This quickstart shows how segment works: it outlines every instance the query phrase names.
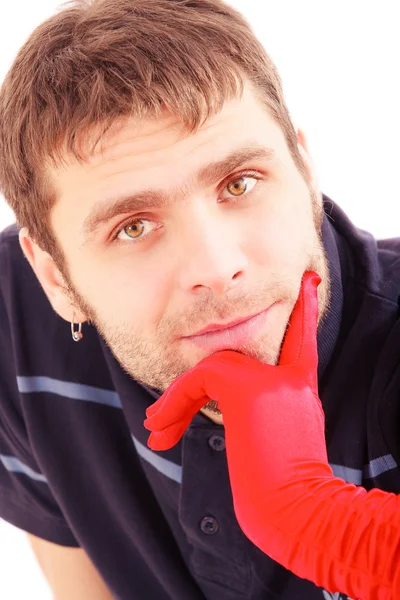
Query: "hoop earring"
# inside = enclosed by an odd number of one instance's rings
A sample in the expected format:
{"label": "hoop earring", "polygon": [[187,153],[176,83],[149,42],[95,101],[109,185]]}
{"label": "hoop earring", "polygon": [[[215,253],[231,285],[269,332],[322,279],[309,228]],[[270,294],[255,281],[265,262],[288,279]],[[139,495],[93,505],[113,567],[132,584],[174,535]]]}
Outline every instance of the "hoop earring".
{"label": "hoop earring", "polygon": [[73,341],[78,342],[83,339],[82,327],[82,323],[78,323],[78,328],[76,331],[75,327],[74,318],[74,314],[73,317],[71,324],[71,333]]}

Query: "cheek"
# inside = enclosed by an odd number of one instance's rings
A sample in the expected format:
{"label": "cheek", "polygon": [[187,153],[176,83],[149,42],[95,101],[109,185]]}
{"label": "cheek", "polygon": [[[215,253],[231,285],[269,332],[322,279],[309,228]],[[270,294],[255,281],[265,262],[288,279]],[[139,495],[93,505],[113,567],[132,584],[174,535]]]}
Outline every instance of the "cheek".
{"label": "cheek", "polygon": [[273,269],[289,273],[302,268],[306,262],[312,249],[314,238],[313,217],[309,197],[303,198],[297,191],[297,196],[293,195],[281,198],[271,206],[266,206],[253,222],[252,235],[248,237],[248,248],[254,261],[259,264],[270,265]]}
{"label": "cheek", "polygon": [[102,260],[95,264],[92,260],[90,265],[80,262],[79,271],[82,275],[77,286],[82,296],[98,315],[102,321],[124,323],[133,330],[138,330],[140,335],[146,331],[153,331],[165,312],[169,297],[168,278],[161,268],[161,264],[143,267],[139,266],[128,256],[119,255],[117,260],[110,261]]}

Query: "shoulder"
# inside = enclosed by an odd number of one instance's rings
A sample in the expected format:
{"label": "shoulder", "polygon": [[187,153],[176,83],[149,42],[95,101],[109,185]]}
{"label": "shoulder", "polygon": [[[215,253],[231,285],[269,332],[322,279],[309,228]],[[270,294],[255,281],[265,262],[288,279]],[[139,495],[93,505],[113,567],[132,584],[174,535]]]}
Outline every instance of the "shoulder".
{"label": "shoulder", "polygon": [[369,232],[357,227],[337,204],[324,195],[324,202],[325,210],[331,226],[335,232],[336,241],[341,259],[342,278],[351,281],[351,285],[356,287],[361,295],[370,295],[387,302],[397,304],[400,291],[400,237],[383,240],[378,240]]}
{"label": "shoulder", "polygon": [[380,275],[381,287],[396,300],[397,300],[400,294],[400,238],[394,238],[377,241],[377,252]]}
{"label": "shoulder", "polygon": [[37,279],[23,253],[19,241],[19,229],[15,224],[0,232],[0,288],[4,294],[9,294],[19,281],[19,286],[26,286],[31,292],[42,294],[41,287]]}
{"label": "shoulder", "polygon": [[[19,228],[15,225],[11,225],[5,229],[0,232],[0,261],[3,267],[13,257],[17,258],[18,256],[22,256],[22,251],[19,244]],[[0,271],[0,281],[4,278],[5,272],[2,268]]]}
{"label": "shoulder", "polygon": [[38,320],[54,318],[55,314],[40,284],[22,251],[19,241],[19,229],[15,224],[0,232],[0,312],[3,316],[0,320],[0,334],[4,335],[2,323],[8,322],[10,329],[15,333],[26,328],[27,324],[33,323]]}
{"label": "shoulder", "polygon": [[6,381],[17,379],[19,383],[25,377],[45,377],[65,381],[72,381],[94,386],[110,387],[108,371],[105,366],[104,346],[96,328],[92,326],[85,327],[85,339],[83,344],[76,344],[71,340],[70,325],[54,311],[32,268],[23,253],[19,243],[19,229],[14,225],[0,232],[0,403],[2,402],[1,393]]}

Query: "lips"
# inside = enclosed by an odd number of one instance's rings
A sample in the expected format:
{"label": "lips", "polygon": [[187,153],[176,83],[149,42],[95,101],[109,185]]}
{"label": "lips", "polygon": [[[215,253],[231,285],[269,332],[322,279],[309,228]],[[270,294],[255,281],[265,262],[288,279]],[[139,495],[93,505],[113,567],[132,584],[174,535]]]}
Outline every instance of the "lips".
{"label": "lips", "polygon": [[[182,338],[208,353],[211,353],[227,349],[240,350],[246,343],[250,342],[261,334],[265,329],[267,323],[273,318],[274,308],[280,302],[277,302],[265,310],[251,317],[243,319],[235,324],[217,325],[214,326],[214,330]],[[208,329],[213,326],[209,326],[205,329]]]}
{"label": "lips", "polygon": [[225,324],[211,324],[195,333],[191,334],[191,336],[185,336],[188,337],[192,337],[216,331],[220,331],[229,329],[241,323],[243,323],[261,313],[255,313],[255,314],[240,318]]}

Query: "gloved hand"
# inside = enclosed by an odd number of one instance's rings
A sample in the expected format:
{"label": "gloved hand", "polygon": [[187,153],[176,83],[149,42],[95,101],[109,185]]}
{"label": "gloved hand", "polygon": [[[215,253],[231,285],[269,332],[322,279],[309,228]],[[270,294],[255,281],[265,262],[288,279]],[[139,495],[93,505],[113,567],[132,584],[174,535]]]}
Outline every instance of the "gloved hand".
{"label": "gloved hand", "polygon": [[366,491],[333,476],[328,464],[324,434],[324,416],[317,390],[317,318],[318,314],[317,289],[320,279],[315,273],[306,273],[285,338],[278,367],[267,365],[236,352],[224,351],[209,356],[174,381],[160,399],[148,409],[145,426],[152,431],[148,443],[153,450],[166,450],[179,441],[194,415],[209,399],[216,400],[223,415],[228,466],[235,512],[239,525],[250,540],[264,552],[299,576],[308,579],[332,592],[341,591],[355,598],[385,599],[400,597],[400,558],[398,552],[400,540],[400,509],[397,497],[379,490]]}

